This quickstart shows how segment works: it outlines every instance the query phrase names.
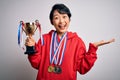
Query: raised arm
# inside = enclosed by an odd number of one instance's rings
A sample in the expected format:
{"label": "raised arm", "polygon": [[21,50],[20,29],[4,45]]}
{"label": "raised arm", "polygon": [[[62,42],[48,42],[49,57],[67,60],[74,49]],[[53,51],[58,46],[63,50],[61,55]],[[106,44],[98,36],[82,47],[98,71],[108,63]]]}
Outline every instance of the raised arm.
{"label": "raised arm", "polygon": [[77,69],[81,74],[85,74],[86,73],[91,69],[95,62],[97,58],[97,56],[96,52],[98,47],[103,45],[111,43],[115,41],[115,39],[113,39],[106,41],[102,40],[98,42],[90,43],[89,48],[87,52],[86,51],[84,48],[84,44],[81,48],[77,49],[79,50],[78,53],[79,53],[77,57]]}
{"label": "raised arm", "polygon": [[[35,43],[35,41],[32,36],[31,36],[27,38],[25,44],[25,45],[30,47],[33,48],[34,47],[35,49],[35,53],[31,54],[28,54],[28,58],[33,68],[34,67],[36,69],[40,68],[39,67],[41,56],[40,51],[41,53],[41,44],[40,46],[41,42],[40,44],[41,41],[39,39],[38,43]],[[34,46],[32,47],[30,46]]]}

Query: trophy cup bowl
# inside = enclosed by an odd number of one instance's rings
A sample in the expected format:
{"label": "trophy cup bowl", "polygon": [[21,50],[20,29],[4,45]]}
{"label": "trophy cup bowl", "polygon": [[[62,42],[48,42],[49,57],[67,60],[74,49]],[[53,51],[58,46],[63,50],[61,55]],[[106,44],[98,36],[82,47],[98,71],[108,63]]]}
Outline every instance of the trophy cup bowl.
{"label": "trophy cup bowl", "polygon": [[[35,31],[36,31],[37,27],[34,22],[30,23],[31,22],[28,22],[24,24],[23,28],[22,28],[26,35],[27,36],[29,37],[34,35]],[[34,46],[26,46],[26,50],[25,54],[34,54],[36,52]]]}

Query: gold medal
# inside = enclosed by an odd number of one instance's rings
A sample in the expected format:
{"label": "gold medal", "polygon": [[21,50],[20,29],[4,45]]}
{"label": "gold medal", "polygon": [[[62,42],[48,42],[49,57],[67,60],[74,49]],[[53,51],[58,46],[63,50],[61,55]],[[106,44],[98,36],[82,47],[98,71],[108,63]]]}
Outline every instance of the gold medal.
{"label": "gold medal", "polygon": [[53,72],[54,71],[54,67],[51,65],[49,66],[48,67],[48,72]]}

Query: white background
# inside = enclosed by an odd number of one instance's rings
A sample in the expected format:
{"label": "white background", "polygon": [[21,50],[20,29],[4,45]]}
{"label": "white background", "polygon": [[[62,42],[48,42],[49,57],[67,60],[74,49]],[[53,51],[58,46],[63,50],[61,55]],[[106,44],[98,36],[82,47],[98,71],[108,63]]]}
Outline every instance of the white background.
{"label": "white background", "polygon": [[[71,11],[72,15],[71,22],[69,29],[69,31],[77,32],[78,35],[83,39],[85,43],[87,48],[88,48],[89,42],[95,42],[101,40],[108,40],[115,37],[116,41],[115,42],[108,45],[105,45],[99,48],[97,52],[98,56],[98,58],[94,66],[87,74],[83,75],[82,75],[78,73],[77,78],[79,80],[120,80],[120,49],[120,0],[42,0],[0,0],[0,80],[35,80],[37,75],[37,70],[33,69],[30,64],[27,58],[27,55],[24,55],[24,51],[18,46],[17,41],[17,28],[18,30],[19,21],[23,20],[25,22],[29,21],[30,22],[34,21],[37,19],[39,20],[42,26],[42,32],[45,33],[49,32],[50,30],[55,28],[50,24],[49,18],[49,14],[52,6],[56,3],[63,3],[69,7]],[[37,34],[35,37],[38,38]]]}

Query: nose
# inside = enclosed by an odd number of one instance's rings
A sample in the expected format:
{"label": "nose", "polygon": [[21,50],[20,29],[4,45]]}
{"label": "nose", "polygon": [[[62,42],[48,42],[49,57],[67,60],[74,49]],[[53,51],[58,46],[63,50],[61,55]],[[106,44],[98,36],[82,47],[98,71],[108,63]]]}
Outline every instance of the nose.
{"label": "nose", "polygon": [[64,21],[64,19],[62,18],[60,18],[60,23],[63,23]]}

